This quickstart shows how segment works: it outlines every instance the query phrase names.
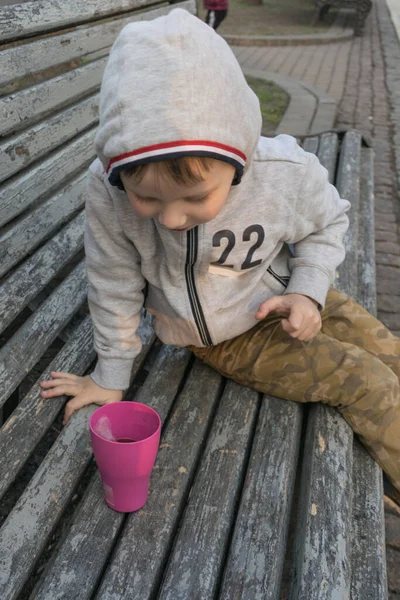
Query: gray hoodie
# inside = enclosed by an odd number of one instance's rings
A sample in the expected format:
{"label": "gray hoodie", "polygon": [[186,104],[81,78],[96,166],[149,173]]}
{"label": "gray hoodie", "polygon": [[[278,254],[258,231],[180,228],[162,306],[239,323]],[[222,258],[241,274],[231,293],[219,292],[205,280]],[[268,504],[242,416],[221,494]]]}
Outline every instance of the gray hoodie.
{"label": "gray hoodie", "polygon": [[[146,281],[149,287],[145,306],[154,316],[154,328],[160,339],[166,344],[206,346],[219,343],[245,332],[256,324],[255,314],[261,301],[275,295],[298,293],[314,298],[323,308],[328,289],[334,280],[337,266],[344,260],[343,238],[348,226],[349,202],[341,199],[316,157],[303,151],[292,137],[284,135],[271,139],[260,137],[261,118],[258,100],[249,87],[233,54],[223,39],[208,26],[182,9],[175,9],[166,16],[147,22],[131,23],[123,29],[112,48],[102,83],[100,107],[100,124],[95,143],[99,158],[90,167],[87,185],[87,223],[85,239],[89,285],[89,303],[94,325],[98,362],[92,377],[101,387],[124,390],[128,385],[133,360],[142,348],[137,334]],[[140,217],[133,210],[119,180],[120,166],[192,154],[217,157],[234,165],[237,174],[225,205],[212,221],[183,232],[168,230],[156,220]],[[288,244],[293,244],[294,254],[290,252]]]}

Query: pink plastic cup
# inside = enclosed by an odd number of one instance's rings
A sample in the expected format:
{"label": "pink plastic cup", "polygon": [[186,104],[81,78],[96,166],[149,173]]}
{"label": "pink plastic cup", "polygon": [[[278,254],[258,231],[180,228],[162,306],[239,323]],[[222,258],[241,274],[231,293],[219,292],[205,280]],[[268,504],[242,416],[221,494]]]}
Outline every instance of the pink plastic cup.
{"label": "pink plastic cup", "polygon": [[[122,401],[102,406],[93,413],[90,419],[90,433],[94,455],[98,466],[103,484],[105,500],[109,507],[120,512],[132,512],[140,509],[146,504],[151,473],[156,459],[159,444],[161,428],[161,419],[157,412],[148,406],[140,403]],[[100,417],[108,416],[111,426],[111,430],[117,441],[110,441],[100,436],[95,429],[96,424]],[[135,440],[131,442],[118,442],[127,439]]]}

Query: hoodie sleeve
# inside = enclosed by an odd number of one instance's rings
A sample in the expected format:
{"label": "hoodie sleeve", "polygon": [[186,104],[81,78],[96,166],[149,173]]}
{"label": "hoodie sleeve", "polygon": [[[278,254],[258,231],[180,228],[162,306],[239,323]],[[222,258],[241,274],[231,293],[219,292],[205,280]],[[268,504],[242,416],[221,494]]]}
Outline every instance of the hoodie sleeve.
{"label": "hoodie sleeve", "polygon": [[343,240],[346,231],[349,225],[349,220],[346,214],[351,205],[347,200],[341,199],[335,187],[329,183],[327,171],[313,154],[308,154],[308,161],[306,165],[303,181],[300,183],[296,209],[290,238],[288,242],[294,244],[294,256],[288,261],[291,272],[289,284],[284,293],[295,293],[309,296],[318,302],[320,306],[324,307],[328,290],[334,281],[337,267],[343,262],[345,255]]}
{"label": "hoodie sleeve", "polygon": [[141,351],[141,341],[137,333],[140,321],[140,312],[143,305],[143,290],[145,282],[140,269],[140,256],[134,245],[124,234],[111,198],[102,180],[89,170],[86,192],[86,221],[85,240],[86,266],[89,283],[88,299],[90,311],[94,326],[94,345],[99,360],[91,377],[100,386],[109,389],[123,390],[129,386],[133,360]]}

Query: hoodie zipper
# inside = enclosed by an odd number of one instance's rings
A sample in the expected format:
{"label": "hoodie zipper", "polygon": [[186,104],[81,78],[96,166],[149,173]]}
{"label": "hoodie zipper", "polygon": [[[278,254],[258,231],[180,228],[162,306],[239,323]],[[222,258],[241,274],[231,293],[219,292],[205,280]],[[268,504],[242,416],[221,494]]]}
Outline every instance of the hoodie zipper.
{"label": "hoodie zipper", "polygon": [[267,269],[268,274],[269,273],[286,288],[288,285],[290,278],[289,276],[281,276],[276,273],[272,270],[271,266],[270,265]]}
{"label": "hoodie zipper", "polygon": [[198,250],[198,227],[195,227],[187,231],[187,248],[185,268],[185,273],[186,281],[190,303],[195,322],[197,326],[200,337],[205,346],[212,346],[212,341],[197,292],[194,274],[194,266],[197,260]]}

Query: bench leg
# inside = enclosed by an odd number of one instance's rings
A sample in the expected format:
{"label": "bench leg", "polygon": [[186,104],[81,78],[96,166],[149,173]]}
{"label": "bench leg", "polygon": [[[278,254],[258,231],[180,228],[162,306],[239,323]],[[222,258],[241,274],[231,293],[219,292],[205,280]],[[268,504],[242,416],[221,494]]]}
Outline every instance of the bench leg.
{"label": "bench leg", "polygon": [[356,36],[360,36],[363,34],[364,30],[365,21],[371,9],[372,5],[372,0],[366,0],[358,7],[356,17],[356,22],[354,32]]}
{"label": "bench leg", "polygon": [[325,4],[318,9],[317,10],[316,15],[313,24],[314,26],[318,23],[322,21],[328,12],[330,8],[330,4]]}

